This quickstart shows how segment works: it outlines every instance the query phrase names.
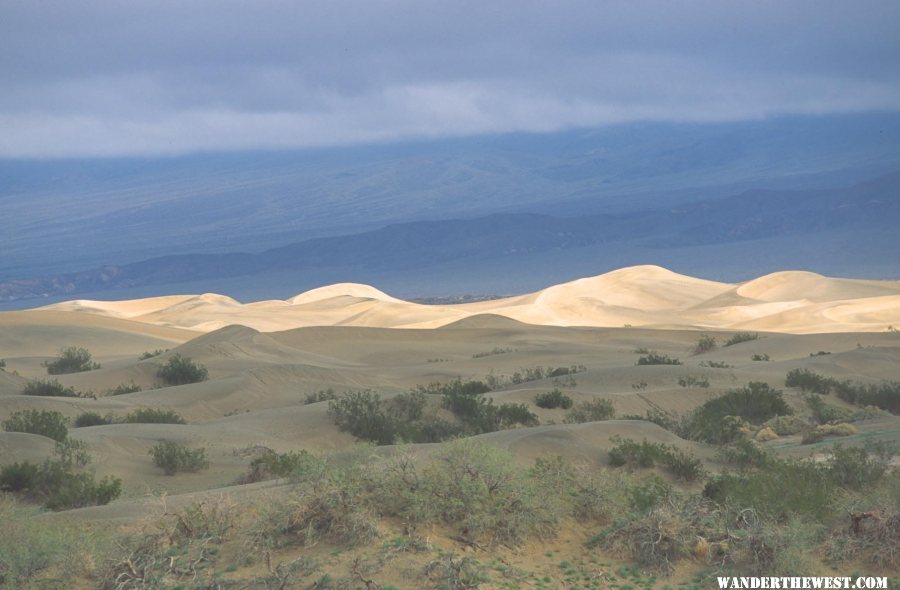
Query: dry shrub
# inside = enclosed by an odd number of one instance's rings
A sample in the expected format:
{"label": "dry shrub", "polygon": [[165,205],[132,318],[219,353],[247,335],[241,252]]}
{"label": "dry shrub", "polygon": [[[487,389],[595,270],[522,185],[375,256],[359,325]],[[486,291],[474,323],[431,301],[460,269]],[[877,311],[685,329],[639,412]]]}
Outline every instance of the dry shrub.
{"label": "dry shrub", "polygon": [[690,555],[696,550],[697,534],[689,522],[673,508],[667,506],[655,509],[643,515],[629,518],[619,523],[603,534],[596,541],[598,545],[605,549],[628,557],[641,566],[651,571],[668,575],[672,573],[677,562]]}
{"label": "dry shrub", "polygon": [[805,419],[795,415],[785,415],[772,418],[762,425],[771,429],[780,436],[784,436],[797,434],[810,427]]}
{"label": "dry shrub", "polygon": [[861,559],[867,563],[886,570],[894,570],[900,567],[900,511],[876,511],[851,514],[851,525],[843,530],[832,533],[825,546],[830,558],[838,560],[848,560]]}
{"label": "dry shrub", "polygon": [[777,439],[778,435],[772,428],[766,427],[757,432],[754,438],[759,442],[765,442]]}

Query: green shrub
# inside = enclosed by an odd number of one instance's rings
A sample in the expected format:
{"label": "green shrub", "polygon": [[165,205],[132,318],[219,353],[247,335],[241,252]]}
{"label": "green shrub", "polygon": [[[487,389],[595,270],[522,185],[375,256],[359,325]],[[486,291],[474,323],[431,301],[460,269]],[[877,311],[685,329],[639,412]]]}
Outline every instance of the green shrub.
{"label": "green shrub", "polygon": [[826,469],[831,480],[837,485],[846,489],[859,490],[872,486],[880,480],[888,470],[892,459],[896,454],[895,450],[884,443],[870,442],[864,446],[846,447],[840,444],[835,444],[831,449],[831,455],[828,460]]}
{"label": "green shrub", "polygon": [[640,366],[645,365],[680,365],[682,364],[680,360],[676,358],[672,358],[667,355],[654,352],[651,352],[646,355],[639,358],[636,365]]}
{"label": "green shrub", "polygon": [[751,361],[756,361],[767,362],[771,361],[771,357],[766,353],[761,353],[763,354],[756,353],[751,356]]}
{"label": "green shrub", "polygon": [[92,361],[92,355],[87,349],[73,346],[62,349],[59,356],[56,360],[46,362],[41,366],[45,366],[49,375],[74,373],[88,371],[101,368],[101,365]]}
{"label": "green shrub", "polygon": [[746,438],[740,438],[728,446],[720,447],[717,452],[718,458],[723,462],[737,468],[742,471],[752,468],[763,468],[775,459],[775,456],[769,451],[762,449],[752,441]]}
{"label": "green shrub", "polygon": [[825,424],[845,421],[852,413],[845,409],[836,407],[825,403],[819,395],[811,394],[804,397],[804,400],[809,408],[816,424]]}
{"label": "green shrub", "polygon": [[22,395],[39,396],[66,397],[83,397],[72,387],[66,387],[57,380],[29,380],[26,384],[22,391]]}
{"label": "green shrub", "polygon": [[535,404],[539,407],[547,409],[552,409],[557,408],[568,409],[572,407],[573,403],[572,398],[566,395],[560,390],[558,388],[548,392],[535,395]]}
{"label": "green shrub", "polygon": [[307,405],[324,401],[329,401],[335,399],[338,397],[332,388],[328,388],[328,389],[306,394],[304,403]]}
{"label": "green shrub", "polygon": [[189,358],[176,353],[157,371],[157,376],[169,385],[177,385],[190,384],[205,381],[208,377],[208,370],[203,366],[196,363]]}
{"label": "green shrub", "polygon": [[100,425],[105,425],[110,423],[110,420],[106,417],[102,416],[98,413],[92,412],[85,412],[76,417],[74,424],[75,427],[86,427]]}
{"label": "green shrub", "polygon": [[567,412],[564,419],[564,423],[582,423],[609,420],[615,418],[615,409],[613,405],[609,400],[602,398],[595,398],[595,399],[578,403]]}
{"label": "green shrub", "polygon": [[838,397],[852,404],[864,406],[875,406],[895,414],[900,414],[900,382],[893,381],[876,384],[850,383],[850,380],[834,384],[834,389]]}
{"label": "green shrub", "polygon": [[757,340],[759,337],[758,333],[744,332],[737,332],[730,337],[724,344],[725,347],[730,346],[750,341]]}
{"label": "green shrub", "polygon": [[693,351],[695,355],[705,353],[710,351],[716,348],[717,344],[715,338],[711,336],[703,334],[699,339],[695,346]]}
{"label": "green shrub", "polygon": [[612,441],[617,443],[608,453],[610,465],[616,467],[626,465],[634,465],[644,468],[652,467],[657,463],[664,465],[671,472],[678,477],[686,481],[693,481],[702,477],[705,472],[700,460],[672,445],[650,442],[645,439],[640,443],[619,437],[615,437]]}
{"label": "green shrub", "polygon": [[2,423],[4,430],[11,432],[21,432],[42,435],[57,441],[64,441],[68,434],[67,425],[68,421],[62,413],[56,411],[40,410],[23,410],[14,413]]}
{"label": "green shrub", "polygon": [[5,371],[6,365],[6,363],[4,359],[0,359],[0,371]]}
{"label": "green shrub", "polygon": [[304,450],[297,452],[278,453],[270,449],[266,449],[263,454],[251,461],[248,473],[240,479],[239,483],[251,483],[268,479],[288,477],[300,470],[311,458],[308,452]]}
{"label": "green shrub", "polygon": [[538,424],[537,416],[531,412],[524,404],[505,404],[494,405],[493,400],[484,397],[482,388],[487,386],[481,382],[475,381],[467,385],[457,380],[444,387],[442,395],[442,406],[451,411],[463,424],[470,434],[478,434],[512,427],[518,424],[529,426]]}
{"label": "green shrub", "polygon": [[358,438],[374,442],[380,445],[389,445],[395,442],[397,435],[397,427],[395,421],[388,416],[387,406],[378,394],[370,390],[348,392],[340,398],[329,401],[328,414],[340,429],[349,432]]}
{"label": "green shrub", "polygon": [[810,424],[804,419],[795,415],[784,415],[772,418],[764,422],[763,426],[770,428],[780,436],[785,436],[797,434],[809,428]]}
{"label": "green shrub", "polygon": [[106,395],[110,396],[114,396],[138,392],[142,391],[142,386],[135,384],[133,381],[128,384],[121,384],[112,389],[105,391]]}
{"label": "green shrub", "polygon": [[806,369],[801,369],[797,368],[788,372],[785,379],[785,386],[799,388],[803,391],[807,391],[822,394],[828,394],[836,383],[834,379],[821,376]]}
{"label": "green shrub", "polygon": [[722,369],[733,368],[732,366],[723,361],[701,361],[698,365],[702,367],[715,368]]}
{"label": "green shrub", "polygon": [[686,388],[691,387],[708,388],[710,384],[708,378],[704,377],[687,376],[685,377],[679,377],[678,382],[679,386]]}
{"label": "green shrub", "polygon": [[156,349],[152,351],[146,351],[137,358],[142,361],[142,360],[146,360],[160,355],[169,350],[167,349],[164,350],[160,349]]}
{"label": "green shrub", "polygon": [[788,415],[794,412],[784,400],[782,392],[771,388],[766,382],[750,382],[746,387],[729,391],[719,397],[707,401],[693,412],[690,417],[687,432],[690,438],[718,444],[730,442],[739,436],[742,420],[758,425],[777,415]]}
{"label": "green shrub", "polygon": [[29,462],[25,462],[8,464],[0,468],[0,491],[18,493],[28,493],[36,489],[40,470],[39,466]]}
{"label": "green shrub", "polygon": [[166,475],[172,475],[178,472],[195,472],[209,467],[209,462],[207,458],[205,448],[191,449],[184,445],[171,441],[161,441],[152,447],[148,452],[156,466],[164,470]]}
{"label": "green shrub", "polygon": [[151,408],[140,408],[124,416],[124,423],[142,423],[165,424],[186,424],[186,421],[176,412],[172,410],[166,410]]}

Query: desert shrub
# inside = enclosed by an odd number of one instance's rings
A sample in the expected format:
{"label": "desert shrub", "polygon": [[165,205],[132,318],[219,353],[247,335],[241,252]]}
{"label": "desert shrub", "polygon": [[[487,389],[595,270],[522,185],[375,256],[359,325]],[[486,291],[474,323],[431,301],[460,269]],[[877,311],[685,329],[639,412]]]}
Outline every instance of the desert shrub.
{"label": "desert shrub", "polygon": [[121,384],[112,389],[105,391],[106,395],[110,396],[114,396],[138,392],[142,391],[142,386],[135,384],[133,381],[128,384]]}
{"label": "desert shrub", "polygon": [[823,351],[821,350],[815,353],[809,353],[810,358],[811,357],[826,356],[831,354],[831,352],[827,351]]}
{"label": "desert shrub", "polygon": [[759,354],[761,353],[756,353],[751,356],[751,361],[755,361],[766,362],[771,361],[771,358],[769,354],[765,353]]}
{"label": "desert shrub", "polygon": [[785,386],[798,388],[802,390],[822,394],[828,394],[831,390],[835,383],[834,379],[824,377],[806,369],[801,369],[797,368],[790,371],[786,374],[785,382]]}
{"label": "desert shrub", "polygon": [[813,419],[818,424],[822,424],[833,423],[846,420],[850,416],[851,412],[843,408],[839,408],[825,403],[819,395],[810,394],[805,396],[804,400],[809,408]]}
{"label": "desert shrub", "polygon": [[538,424],[538,417],[523,404],[513,404],[507,403],[495,405],[492,400],[484,397],[482,387],[487,387],[481,382],[470,382],[468,387],[457,380],[444,389],[442,396],[442,405],[451,411],[463,424],[470,434],[477,434],[494,431],[520,425],[530,426]]}
{"label": "desert shrub", "polygon": [[565,423],[582,423],[607,420],[613,419],[615,415],[615,409],[613,405],[609,400],[601,398],[596,398],[589,401],[579,402],[566,412],[564,420]]}
{"label": "desert shrub", "polygon": [[888,470],[892,459],[896,454],[895,450],[884,443],[870,442],[864,446],[846,447],[841,444],[835,444],[831,449],[831,455],[827,461],[827,472],[832,481],[843,488],[855,490],[860,490],[875,484],[883,477]]}
{"label": "desert shrub", "polygon": [[485,583],[491,581],[488,572],[488,568],[481,564],[476,558],[469,556],[458,557],[452,553],[445,553],[430,561],[425,565],[424,574],[436,590],[465,590],[481,588]]}
{"label": "desert shrub", "polygon": [[388,402],[391,409],[391,413],[401,422],[414,422],[422,419],[427,400],[426,395],[420,391],[411,391],[404,393],[398,394]]}
{"label": "desert shrub", "polygon": [[171,441],[161,441],[152,447],[148,452],[156,466],[164,470],[166,475],[172,475],[178,472],[195,472],[209,467],[209,462],[204,448],[191,449],[184,445]]}
{"label": "desert shrub", "polygon": [[515,350],[508,347],[504,348],[496,347],[489,351],[476,353],[472,355],[473,359],[483,358],[491,356],[515,352]]}
{"label": "desert shrub", "polygon": [[820,441],[829,436],[848,436],[858,433],[857,429],[851,424],[842,423],[838,424],[829,424],[819,425],[809,431],[805,432],[801,440],[801,444],[812,444]]}
{"label": "desert shrub", "polygon": [[285,478],[300,470],[304,464],[310,457],[308,452],[304,450],[297,452],[278,453],[270,449],[266,449],[263,454],[251,461],[248,473],[240,479],[240,483],[250,483],[275,478]]}
{"label": "desert shrub", "polygon": [[5,371],[6,365],[6,363],[4,359],[0,359],[0,371]]}
{"label": "desert shrub", "polygon": [[67,438],[62,441],[55,442],[54,453],[61,464],[67,468],[72,469],[85,467],[91,460],[91,458],[85,442]]}
{"label": "desert shrub", "polygon": [[691,414],[687,430],[690,438],[713,443],[727,443],[740,436],[743,420],[757,425],[777,415],[788,415],[794,412],[784,400],[782,392],[771,388],[766,382],[751,382],[745,387],[728,391],[719,397],[707,401]]}
{"label": "desert shrub", "polygon": [[776,416],[764,422],[763,426],[771,429],[780,436],[786,436],[800,433],[809,428],[809,423],[802,418],[796,415],[784,415],[780,416]]}
{"label": "desert shrub", "polygon": [[83,397],[72,387],[66,387],[57,380],[38,380],[29,380],[22,391],[22,395],[62,397]]}
{"label": "desert shrub", "polygon": [[706,361],[701,361],[698,365],[702,367],[713,368],[717,368],[722,369],[733,368],[732,366],[723,361]]}
{"label": "desert shrub", "polygon": [[126,415],[123,420],[126,423],[140,423],[163,424],[186,424],[186,422],[176,411],[151,408],[139,408]]}
{"label": "desert shrub", "polygon": [[853,383],[849,381],[834,383],[834,389],[838,397],[852,404],[864,406],[875,406],[895,414],[900,414],[900,382],[893,381],[874,384]]}
{"label": "desert shrub", "polygon": [[754,439],[759,442],[766,442],[777,439],[779,436],[773,429],[768,427],[764,427],[755,434]]}
{"label": "desert shrub", "polygon": [[653,572],[667,575],[673,573],[675,564],[690,555],[697,537],[696,532],[685,517],[671,508],[666,507],[653,510],[639,512],[619,520],[597,537],[592,543],[616,554],[627,556],[639,566]]}
{"label": "desert shrub", "polygon": [[535,404],[539,407],[547,409],[553,409],[557,408],[568,409],[572,407],[573,403],[572,398],[566,395],[560,390],[557,388],[551,391],[535,395]]}
{"label": "desert shrub", "polygon": [[68,421],[62,413],[56,411],[40,410],[23,410],[14,413],[2,423],[4,430],[11,432],[21,432],[42,435],[57,441],[65,440],[68,435],[67,425]]}
{"label": "desert shrub", "polygon": [[640,366],[645,365],[680,365],[682,364],[680,360],[676,358],[672,358],[666,355],[654,352],[651,352],[646,355],[639,358],[636,365]]}
{"label": "desert shrub", "polygon": [[0,490],[17,493],[24,498],[42,503],[44,507],[53,510],[62,510],[95,505],[104,505],[121,495],[121,482],[118,478],[106,477],[97,481],[92,473],[76,469],[88,461],[83,454],[84,448],[77,448],[57,450],[58,458],[45,460],[43,464],[37,465],[26,462],[9,465],[0,470]]}
{"label": "desert shrub", "polygon": [[708,481],[704,489],[704,495],[723,505],[730,505],[753,509],[759,515],[776,520],[783,520],[793,514],[820,521],[830,513],[830,503],[833,486],[825,471],[811,461],[785,460],[773,460],[765,462],[765,467],[761,469],[746,470],[740,473],[724,472]]}
{"label": "desert shrub", "polygon": [[759,337],[758,333],[744,332],[737,332],[730,337],[724,344],[725,347],[730,346],[750,341],[757,340]]}
{"label": "desert shrub", "polygon": [[176,353],[169,359],[167,363],[158,369],[157,376],[169,385],[177,385],[190,384],[205,381],[208,377],[208,370],[203,366],[194,362],[193,360]]}
{"label": "desert shrub", "polygon": [[763,449],[749,439],[741,438],[734,441],[731,445],[720,447],[717,451],[717,455],[720,461],[737,468],[741,471],[752,468],[763,468],[775,459],[775,456],[769,451]]}
{"label": "desert shrub", "polygon": [[0,535],[0,587],[12,589],[41,588],[70,588],[74,577],[89,570],[90,553],[94,548],[94,541],[85,534],[82,526],[34,517],[33,510],[21,507],[12,496],[0,494],[0,520],[3,524],[3,531]]}
{"label": "desert shrub", "polygon": [[94,412],[85,412],[76,417],[74,424],[75,427],[86,427],[100,425],[105,425],[110,423],[109,418],[102,416],[98,413]]}
{"label": "desert shrub", "polygon": [[708,352],[716,348],[717,344],[715,338],[711,336],[703,334],[699,339],[697,343],[694,348],[693,353],[696,355]]}
{"label": "desert shrub", "polygon": [[396,422],[387,415],[387,406],[379,395],[370,390],[348,392],[340,398],[329,401],[328,414],[340,429],[349,432],[358,438],[374,442],[381,445],[394,444],[397,434]]}
{"label": "desert shrub", "polygon": [[92,361],[92,355],[87,349],[73,346],[62,349],[57,359],[53,361],[44,362],[42,366],[46,367],[48,375],[75,373],[87,371],[101,368],[101,365]]}
{"label": "desert shrub", "polygon": [[40,470],[40,466],[26,461],[21,463],[18,462],[6,465],[0,468],[0,491],[19,493],[27,493],[36,487]]}
{"label": "desert shrub", "polygon": [[679,377],[678,382],[679,386],[686,388],[691,387],[708,388],[710,384],[708,378],[704,377],[687,376],[685,377]]}
{"label": "desert shrub", "polygon": [[686,481],[693,481],[702,477],[705,473],[700,460],[672,445],[650,442],[645,439],[639,443],[629,439],[623,439],[617,437],[612,440],[617,443],[608,453],[610,465],[616,467],[626,465],[634,465],[644,468],[652,467],[657,463],[661,464],[678,477]]}
{"label": "desert shrub", "polygon": [[332,388],[328,388],[328,389],[306,394],[304,403],[307,405],[324,401],[329,401],[337,398],[338,396]]}
{"label": "desert shrub", "polygon": [[534,536],[543,537],[554,533],[560,515],[558,508],[529,477],[528,473],[517,468],[508,453],[467,440],[460,440],[448,444],[436,454],[435,460],[424,470],[424,484],[437,518],[456,529],[468,540],[490,545],[506,544],[517,545]]}
{"label": "desert shrub", "polygon": [[141,354],[138,358],[138,360],[146,360],[160,355],[168,351],[168,349],[162,350],[164,349],[156,349],[152,351],[146,351]]}

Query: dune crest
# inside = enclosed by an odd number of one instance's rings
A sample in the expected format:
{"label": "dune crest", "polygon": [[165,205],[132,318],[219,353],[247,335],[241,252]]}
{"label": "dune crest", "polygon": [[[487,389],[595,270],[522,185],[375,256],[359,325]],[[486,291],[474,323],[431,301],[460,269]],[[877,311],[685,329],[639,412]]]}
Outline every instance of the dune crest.
{"label": "dune crest", "polygon": [[900,282],[832,278],[805,271],[781,271],[736,285],[685,276],[658,266],[646,265],[625,268],[548,287],[533,293],[507,298],[460,305],[422,305],[396,298],[366,284],[342,283],[316,288],[284,301],[272,300],[243,304],[227,296],[211,294],[173,296],[114,302],[78,300],[47,306],[40,310],[112,316],[150,324],[209,332],[237,323],[265,333],[309,326],[359,326],[389,328],[434,329],[477,316],[494,315],[529,324],[564,326],[619,327],[627,325],[652,328],[747,329],[792,333],[813,333],[863,331],[879,332],[900,324]]}

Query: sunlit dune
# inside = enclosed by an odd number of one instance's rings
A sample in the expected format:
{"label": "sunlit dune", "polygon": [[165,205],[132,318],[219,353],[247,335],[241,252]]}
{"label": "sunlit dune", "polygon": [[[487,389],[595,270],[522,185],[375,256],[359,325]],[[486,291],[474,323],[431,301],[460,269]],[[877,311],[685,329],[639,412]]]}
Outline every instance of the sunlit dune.
{"label": "sunlit dune", "polygon": [[265,332],[312,326],[357,326],[391,328],[434,329],[476,315],[489,314],[535,325],[612,327],[631,326],[670,328],[747,329],[794,333],[885,331],[890,325],[900,325],[900,282],[843,279],[796,271],[774,273],[740,284],[721,283],[681,275],[657,266],[646,265],[626,268],[549,287],[538,292],[507,298],[460,305],[424,305],[400,300],[366,284],[342,283],[314,289],[284,301],[272,300],[243,304],[225,296],[212,294],[162,297],[117,302],[73,301],[48,306],[40,309],[110,316],[160,326],[170,326],[208,332],[236,323]]}

